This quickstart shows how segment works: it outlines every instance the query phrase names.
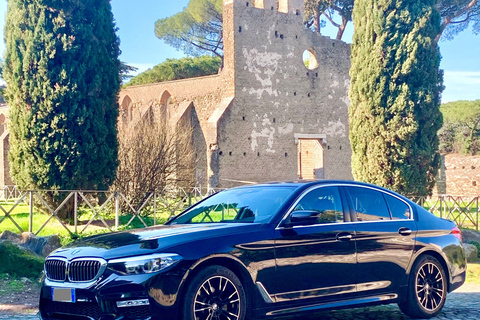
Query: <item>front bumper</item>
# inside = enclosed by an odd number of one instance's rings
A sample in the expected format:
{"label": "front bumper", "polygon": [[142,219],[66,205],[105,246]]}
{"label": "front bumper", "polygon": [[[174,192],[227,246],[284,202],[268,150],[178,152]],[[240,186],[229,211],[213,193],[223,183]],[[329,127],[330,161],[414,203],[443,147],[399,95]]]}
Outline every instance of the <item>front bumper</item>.
{"label": "front bumper", "polygon": [[[40,318],[45,320],[148,320],[178,319],[178,294],[182,280],[181,276],[170,273],[163,273],[151,275],[144,275],[121,276],[112,273],[101,277],[92,283],[83,284],[45,280],[41,289],[40,302]],[[75,303],[53,301],[52,288],[62,288],[75,289]]]}

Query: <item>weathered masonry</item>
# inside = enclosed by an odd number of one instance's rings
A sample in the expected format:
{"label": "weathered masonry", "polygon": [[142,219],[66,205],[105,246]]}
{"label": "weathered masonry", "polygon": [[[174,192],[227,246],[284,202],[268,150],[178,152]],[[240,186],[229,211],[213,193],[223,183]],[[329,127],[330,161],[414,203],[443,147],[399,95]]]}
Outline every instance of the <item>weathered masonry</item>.
{"label": "weathered masonry", "polygon": [[350,47],[345,43],[318,35],[304,27],[303,18],[304,13],[303,0],[224,0],[224,66],[218,75],[149,85],[130,87],[120,92],[121,123],[128,123],[152,113],[164,117],[172,129],[181,122],[190,126],[194,136],[192,151],[196,155],[195,174],[197,185],[216,187],[228,187],[238,185],[238,181],[262,181],[324,178],[329,179],[352,179],[350,162],[351,152],[348,136],[348,95],[350,59]]}

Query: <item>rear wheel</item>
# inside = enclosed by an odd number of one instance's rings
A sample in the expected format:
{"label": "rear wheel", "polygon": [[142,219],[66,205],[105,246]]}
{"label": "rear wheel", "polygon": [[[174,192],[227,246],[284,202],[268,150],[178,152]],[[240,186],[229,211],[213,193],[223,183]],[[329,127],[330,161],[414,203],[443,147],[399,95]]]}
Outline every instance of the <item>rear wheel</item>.
{"label": "rear wheel", "polygon": [[231,319],[240,320],[244,320],[246,312],[246,297],[244,288],[239,278],[230,270],[221,266],[209,266],[200,272],[193,280],[188,287],[183,306],[183,315],[182,319],[187,320],[227,320]]}
{"label": "rear wheel", "polygon": [[445,304],[447,292],[447,282],[445,272],[438,260],[431,256],[423,256],[414,265],[409,281],[407,301],[399,304],[400,309],[409,316],[419,318],[429,318],[434,316],[440,312]]}

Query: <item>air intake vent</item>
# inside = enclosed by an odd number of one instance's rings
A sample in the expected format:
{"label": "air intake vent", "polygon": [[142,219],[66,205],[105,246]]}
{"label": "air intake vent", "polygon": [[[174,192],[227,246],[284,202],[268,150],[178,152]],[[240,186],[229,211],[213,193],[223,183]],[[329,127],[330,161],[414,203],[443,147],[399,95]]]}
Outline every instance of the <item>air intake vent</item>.
{"label": "air intake vent", "polygon": [[45,269],[47,278],[51,280],[58,281],[65,281],[66,275],[66,265],[67,265],[66,261],[62,260],[52,259],[50,259],[45,262]]}

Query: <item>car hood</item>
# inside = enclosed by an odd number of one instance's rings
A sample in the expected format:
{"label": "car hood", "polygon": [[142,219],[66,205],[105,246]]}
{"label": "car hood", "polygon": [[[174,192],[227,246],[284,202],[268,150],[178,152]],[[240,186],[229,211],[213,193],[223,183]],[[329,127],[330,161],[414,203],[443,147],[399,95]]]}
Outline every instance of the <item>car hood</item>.
{"label": "car hood", "polygon": [[[222,237],[237,235],[243,233],[251,233],[256,231],[260,228],[261,224],[244,223],[214,223],[210,224],[192,224],[159,226],[107,234],[98,235],[78,240],[66,247],[56,250],[49,257],[60,257],[70,259],[96,257],[102,258],[106,260],[131,256],[161,252],[165,252],[169,248],[186,243],[198,241],[206,238],[211,239]],[[174,250],[169,253],[176,253]]]}

